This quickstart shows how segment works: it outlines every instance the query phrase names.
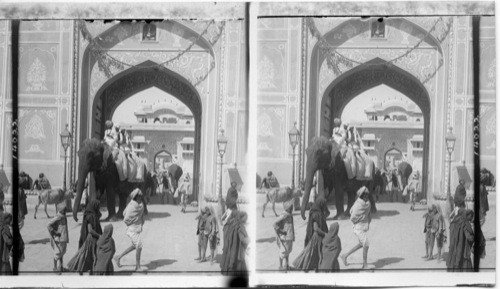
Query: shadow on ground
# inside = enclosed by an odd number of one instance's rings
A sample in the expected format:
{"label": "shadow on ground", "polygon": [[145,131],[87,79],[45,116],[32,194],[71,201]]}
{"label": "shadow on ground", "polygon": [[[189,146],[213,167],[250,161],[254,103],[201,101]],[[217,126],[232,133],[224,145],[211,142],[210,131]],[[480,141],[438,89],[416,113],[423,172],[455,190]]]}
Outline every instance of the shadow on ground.
{"label": "shadow on ground", "polygon": [[256,243],[271,243],[276,242],[276,237],[269,237],[271,238],[266,238],[258,239],[257,238]]}
{"label": "shadow on ground", "polygon": [[170,217],[171,215],[170,213],[166,212],[149,212],[145,217],[149,219],[157,218],[161,218]]}
{"label": "shadow on ground", "polygon": [[27,243],[28,244],[46,244],[50,242],[50,238],[45,238],[43,239],[33,240]]}
{"label": "shadow on ground", "polygon": [[389,217],[401,214],[396,210],[378,210],[377,213],[373,214],[372,213],[372,218],[375,219],[380,219],[382,217]]}
{"label": "shadow on ground", "polygon": [[384,267],[385,266],[392,264],[401,262],[405,258],[395,257],[390,257],[388,258],[383,258],[378,260],[373,263],[374,267],[374,269],[379,269]]}
{"label": "shadow on ground", "polygon": [[171,259],[160,259],[156,260],[153,260],[149,263],[144,266],[149,270],[154,270],[158,268],[159,267],[170,265],[176,262],[177,262],[177,260]]}
{"label": "shadow on ground", "polygon": [[141,272],[137,272],[134,270],[124,270],[122,271],[116,271],[111,275],[120,276],[129,276],[133,274],[134,273],[139,273]]}

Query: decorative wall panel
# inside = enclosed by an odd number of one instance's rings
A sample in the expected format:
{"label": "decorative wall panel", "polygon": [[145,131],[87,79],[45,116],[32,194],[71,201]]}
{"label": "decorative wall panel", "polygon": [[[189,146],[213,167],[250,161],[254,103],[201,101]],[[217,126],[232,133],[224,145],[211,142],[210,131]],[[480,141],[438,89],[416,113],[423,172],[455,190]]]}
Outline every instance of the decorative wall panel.
{"label": "decorative wall panel", "polygon": [[286,110],[286,106],[270,105],[259,106],[258,110],[257,125],[257,154],[259,157],[276,158],[285,158],[286,142],[285,136],[286,130]]}
{"label": "decorative wall panel", "polygon": [[19,150],[19,155],[21,159],[32,159],[49,160],[56,159],[56,152],[58,136],[56,129],[58,119],[56,109],[19,109],[19,137],[20,141]]}
{"label": "decorative wall panel", "polygon": [[20,53],[19,86],[19,94],[56,94],[57,81],[58,77],[58,46],[49,44],[33,44],[27,45],[25,44],[20,46]]}
{"label": "decorative wall panel", "polygon": [[257,82],[259,91],[268,92],[284,92],[286,87],[287,79],[287,65],[286,54],[287,48],[285,42],[259,42],[258,59],[258,78]]}

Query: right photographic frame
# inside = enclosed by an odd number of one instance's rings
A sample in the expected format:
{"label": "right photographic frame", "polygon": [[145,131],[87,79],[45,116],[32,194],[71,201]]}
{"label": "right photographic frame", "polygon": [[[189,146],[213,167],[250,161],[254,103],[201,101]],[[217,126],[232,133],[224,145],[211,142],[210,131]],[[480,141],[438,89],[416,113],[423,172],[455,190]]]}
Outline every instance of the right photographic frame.
{"label": "right photographic frame", "polygon": [[[452,15],[448,16],[318,17],[271,16],[272,5],[266,5],[257,19],[257,156],[256,273],[340,272],[415,272],[425,270],[436,272],[495,272],[496,258],[496,76],[495,16]],[[477,143],[477,126],[481,132]]]}

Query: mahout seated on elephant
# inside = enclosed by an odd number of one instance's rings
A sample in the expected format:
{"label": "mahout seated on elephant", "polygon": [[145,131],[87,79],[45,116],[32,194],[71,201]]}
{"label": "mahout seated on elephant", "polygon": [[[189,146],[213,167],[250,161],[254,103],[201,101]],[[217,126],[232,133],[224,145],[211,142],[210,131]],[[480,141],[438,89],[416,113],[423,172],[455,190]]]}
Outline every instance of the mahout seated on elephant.
{"label": "mahout seated on elephant", "polygon": [[[347,147],[339,145],[332,139],[322,136],[313,138],[310,145],[306,150],[307,157],[306,168],[306,176],[304,194],[302,199],[301,212],[302,217],[305,221],[305,212],[308,202],[312,186],[314,175],[318,172],[323,182],[323,188],[319,188],[318,197],[328,200],[333,192],[335,192],[335,203],[337,212],[334,219],[343,218],[348,218],[350,209],[356,199],[356,191],[363,186],[367,187],[370,193],[369,198],[372,208],[372,213],[376,212],[375,202],[372,194],[374,190],[374,184],[375,164],[371,159],[357,151],[352,152],[352,146]],[[344,193],[347,193],[348,200],[347,205],[347,210],[344,210]],[[345,167],[350,163],[354,164],[356,169]],[[358,166],[359,162],[363,164],[362,168]],[[352,170],[350,174],[351,177],[348,176],[348,170]],[[351,159],[347,159],[349,151]]]}
{"label": "mahout seated on elephant", "polygon": [[[118,166],[116,162],[119,152],[104,142],[97,139],[85,139],[78,152],[79,163],[78,168],[78,180],[73,212],[73,218],[77,221],[77,217],[78,209],[84,188],[86,178],[89,173],[92,173],[95,183],[95,191],[90,189],[87,203],[95,199],[100,200],[105,193],[108,212],[108,216],[104,221],[123,219],[123,211],[126,206],[128,196],[135,188],[139,188],[141,191],[145,191],[145,181],[147,172],[145,164],[137,162],[139,166],[130,171],[137,173],[132,181],[127,178],[124,179],[123,174],[119,174]],[[117,214],[115,210],[115,197],[117,194],[119,198],[119,209]],[[136,176],[140,173],[142,175]]]}

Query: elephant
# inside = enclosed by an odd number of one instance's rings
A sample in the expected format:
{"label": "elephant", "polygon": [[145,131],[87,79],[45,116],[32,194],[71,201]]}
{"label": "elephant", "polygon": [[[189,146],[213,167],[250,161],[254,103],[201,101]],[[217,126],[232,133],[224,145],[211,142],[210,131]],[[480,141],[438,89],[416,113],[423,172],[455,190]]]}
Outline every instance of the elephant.
{"label": "elephant", "polygon": [[413,171],[413,170],[412,166],[408,163],[403,161],[398,166],[398,170],[400,171],[402,182],[402,187],[404,188],[407,186],[409,177],[410,177]]}
{"label": "elephant", "polygon": [[[350,215],[349,211],[355,201],[356,191],[363,186],[366,186],[370,192],[369,197],[372,209],[372,213],[376,212],[375,202],[373,197],[374,185],[375,166],[373,161],[370,162],[372,177],[362,180],[354,178],[349,179],[343,159],[341,150],[341,146],[334,141],[322,136],[320,137],[314,137],[310,145],[306,150],[307,159],[306,166],[306,174],[304,194],[301,206],[301,217],[305,220],[305,212],[308,202],[313,182],[314,175],[318,171],[322,172],[323,180],[323,189],[319,190],[318,198],[329,199],[333,188],[335,193],[335,203],[337,212],[334,219],[346,217]],[[348,199],[347,210],[344,211],[344,192],[346,192]]]}
{"label": "elephant", "polygon": [[[73,216],[74,220],[78,222],[77,214],[88,173],[93,173],[95,181],[95,192],[91,190],[87,200],[92,199],[100,199],[102,195],[106,192],[106,199],[108,214],[106,221],[110,220],[114,221],[119,219],[123,219],[123,212],[127,203],[127,198],[134,189],[139,188],[144,194],[146,189],[147,170],[145,164],[141,164],[143,167],[144,176],[142,178],[143,181],[131,182],[127,180],[120,181],[120,178],[113,154],[113,148],[104,142],[94,138],[84,140],[78,152],[78,177],[75,201],[74,200]],[[117,194],[119,198],[119,210],[115,214],[115,197]],[[147,208],[145,203],[145,211],[147,214]]]}
{"label": "elephant", "polygon": [[169,188],[171,188],[171,192],[175,192],[177,190],[178,186],[179,180],[183,174],[183,171],[181,167],[174,163],[170,165],[167,169],[167,179],[169,183]]}

